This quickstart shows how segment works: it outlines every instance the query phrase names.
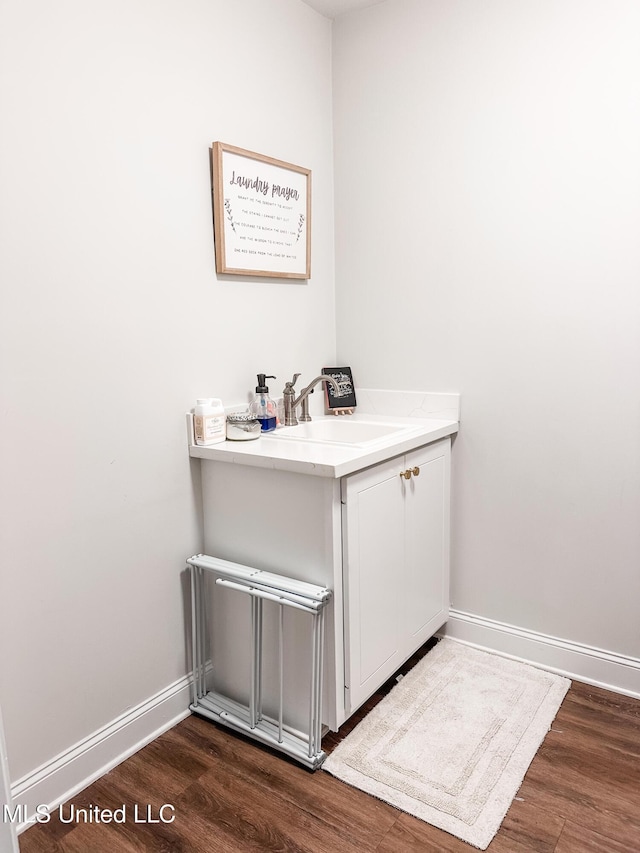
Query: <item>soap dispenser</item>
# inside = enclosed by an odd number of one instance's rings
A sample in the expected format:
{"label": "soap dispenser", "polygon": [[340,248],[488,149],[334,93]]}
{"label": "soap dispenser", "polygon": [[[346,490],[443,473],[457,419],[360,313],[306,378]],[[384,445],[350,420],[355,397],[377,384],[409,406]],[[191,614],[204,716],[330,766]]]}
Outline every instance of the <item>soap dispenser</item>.
{"label": "soap dispenser", "polygon": [[277,378],[274,376],[267,376],[264,374],[257,374],[258,384],[255,389],[255,395],[253,400],[250,405],[250,412],[260,421],[261,427],[261,431],[265,432],[275,430],[277,422],[277,410],[276,403],[269,397],[269,389],[266,385],[266,378]]}

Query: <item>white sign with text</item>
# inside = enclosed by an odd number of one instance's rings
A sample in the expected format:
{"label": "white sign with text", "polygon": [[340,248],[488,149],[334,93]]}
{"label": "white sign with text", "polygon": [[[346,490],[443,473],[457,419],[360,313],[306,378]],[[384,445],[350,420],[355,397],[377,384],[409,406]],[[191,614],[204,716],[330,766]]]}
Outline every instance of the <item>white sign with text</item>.
{"label": "white sign with text", "polygon": [[218,272],[304,278],[310,278],[310,171],[299,167],[216,142],[214,146],[214,206],[216,249],[216,264]]}

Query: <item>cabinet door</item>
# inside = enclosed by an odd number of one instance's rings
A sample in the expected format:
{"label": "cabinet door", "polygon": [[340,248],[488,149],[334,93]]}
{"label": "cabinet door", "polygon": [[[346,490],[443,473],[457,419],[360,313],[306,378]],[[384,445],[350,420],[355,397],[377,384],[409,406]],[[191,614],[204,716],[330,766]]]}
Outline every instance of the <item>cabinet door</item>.
{"label": "cabinet door", "polygon": [[[345,602],[345,712],[349,716],[428,639],[445,623],[449,608],[449,542],[450,442],[448,438],[346,478],[342,485],[343,517],[343,575]],[[399,474],[411,470],[411,477],[405,478]]]}
{"label": "cabinet door", "polygon": [[401,457],[346,478],[343,484],[343,537],[346,623],[345,632],[346,683],[345,702],[347,715],[353,711],[402,664],[405,643],[401,624],[405,546],[404,482],[398,474],[403,470]]}
{"label": "cabinet door", "polygon": [[417,450],[406,456],[406,467],[414,473],[405,486],[405,531],[406,553],[404,610],[405,642],[405,658],[411,654],[437,631],[447,619],[449,607],[449,500],[450,444],[449,439]]}

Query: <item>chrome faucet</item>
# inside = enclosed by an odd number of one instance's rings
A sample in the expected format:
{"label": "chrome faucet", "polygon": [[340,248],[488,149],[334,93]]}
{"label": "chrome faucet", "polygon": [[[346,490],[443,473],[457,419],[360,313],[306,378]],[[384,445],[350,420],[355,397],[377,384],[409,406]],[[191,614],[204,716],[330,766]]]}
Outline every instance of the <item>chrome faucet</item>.
{"label": "chrome faucet", "polygon": [[342,392],[338,383],[332,376],[323,374],[316,377],[301,391],[297,399],[295,397],[294,385],[301,374],[296,373],[293,377],[292,381],[286,383],[283,392],[285,420],[284,421],[284,426],[294,426],[298,424],[298,419],[295,412],[297,406],[301,403],[301,412],[299,420],[303,422],[307,422],[313,420],[309,414],[309,406],[308,399],[309,395],[317,384],[322,382],[329,383],[333,388],[336,396],[342,396]]}

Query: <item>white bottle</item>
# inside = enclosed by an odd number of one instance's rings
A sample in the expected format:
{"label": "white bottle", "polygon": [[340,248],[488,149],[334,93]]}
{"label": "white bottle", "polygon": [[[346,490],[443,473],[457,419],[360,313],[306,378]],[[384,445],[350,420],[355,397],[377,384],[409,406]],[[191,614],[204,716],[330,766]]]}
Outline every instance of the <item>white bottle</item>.
{"label": "white bottle", "polygon": [[194,410],[194,428],[196,444],[202,446],[212,445],[224,441],[226,437],[226,418],[222,401],[217,398],[198,398]]}

